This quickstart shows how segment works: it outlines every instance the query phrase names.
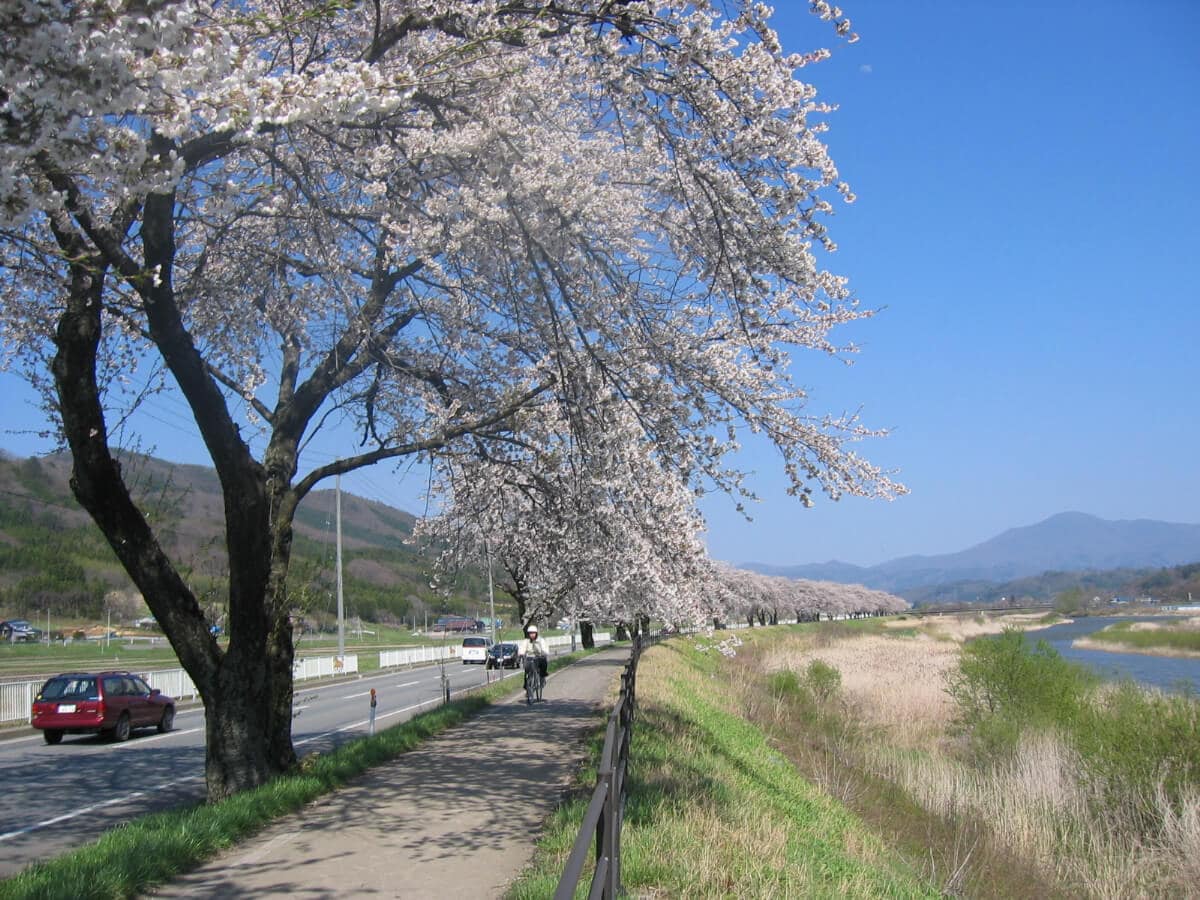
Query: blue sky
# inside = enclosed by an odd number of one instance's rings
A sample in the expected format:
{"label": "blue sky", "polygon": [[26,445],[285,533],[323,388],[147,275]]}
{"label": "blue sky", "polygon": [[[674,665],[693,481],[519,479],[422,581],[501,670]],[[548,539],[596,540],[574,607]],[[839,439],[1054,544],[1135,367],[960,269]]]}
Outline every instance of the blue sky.
{"label": "blue sky", "polygon": [[[711,554],[734,561],[876,563],[899,556],[955,551],[1062,511],[1079,510],[1107,518],[1200,522],[1200,349],[1200,55],[1200,4],[1189,0],[1136,2],[911,2],[844,0],[859,42],[833,46],[834,58],[804,71],[825,100],[839,104],[826,138],[841,172],[859,197],[829,223],[840,248],[832,260],[868,306],[886,309],[846,332],[862,349],[849,370],[819,358],[797,361],[797,376],[812,389],[812,410],[859,408],[867,424],[893,429],[888,438],[859,445],[872,462],[895,468],[912,493],[891,503],[845,500],[805,510],[780,497],[781,480],[765,476],[758,481],[764,500],[748,526],[709,501]],[[804,50],[820,32],[803,4],[779,1],[776,21],[786,46]]]}
{"label": "blue sky", "polygon": [[[744,460],[763,499],[747,524],[722,497],[705,500],[710,553],[721,560],[786,564],[839,560],[868,565],[904,555],[952,552],[1062,511],[1077,510],[1108,518],[1200,522],[1200,424],[1194,392],[1200,384],[1200,174],[1200,4],[1191,0],[1031,2],[844,0],[860,41],[839,45],[799,0],[778,0],[776,21],[786,47],[800,51],[827,43],[835,56],[802,72],[838,110],[830,119],[829,145],[858,201],[839,208],[829,227],[840,248],[830,264],[879,315],[836,336],[862,347],[852,368],[817,355],[796,357],[796,379],[810,389],[813,413],[860,409],[867,425],[892,429],[891,436],[858,445],[864,456],[897,472],[912,493],[891,503],[847,499],[806,509],[784,495],[776,459],[750,444]],[[345,478],[345,488],[419,513],[426,471],[383,467]],[[153,402],[157,456],[204,464],[177,399]],[[31,433],[39,418],[4,377],[6,424],[0,446],[22,456],[48,448]]]}

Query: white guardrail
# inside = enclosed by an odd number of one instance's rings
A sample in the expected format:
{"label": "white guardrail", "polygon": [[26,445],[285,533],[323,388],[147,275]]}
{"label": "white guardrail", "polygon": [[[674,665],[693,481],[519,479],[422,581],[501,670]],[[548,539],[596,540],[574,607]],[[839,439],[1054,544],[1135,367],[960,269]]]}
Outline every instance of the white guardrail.
{"label": "white guardrail", "polygon": [[[46,679],[42,678],[35,681],[20,681],[0,683],[0,724],[30,721],[33,698]],[[294,661],[293,676],[296,681],[358,673],[359,669],[358,654],[348,654],[340,660],[335,656],[307,657]],[[406,650],[380,651],[379,668],[388,668],[434,662],[443,659],[457,659],[461,657],[461,644],[433,647],[428,646]],[[149,685],[176,699],[197,699],[198,692],[189,675],[181,668],[176,669],[134,672],[147,681]],[[556,636],[544,639],[556,655],[571,644],[570,636]],[[611,636],[607,633],[593,635],[597,644],[611,643]]]}
{"label": "white guardrail", "polygon": [[[35,681],[23,681],[0,683],[0,724],[31,721],[32,699],[46,679],[42,678]],[[358,655],[348,654],[341,661],[341,666],[336,656],[303,658],[295,661],[292,675],[296,681],[346,674],[358,673]],[[134,673],[146,680],[149,685],[176,699],[194,700],[200,696],[192,680],[185,670],[178,668],[167,670],[142,671]]]}
{"label": "white guardrail", "polygon": [[[457,643],[438,646],[426,646],[401,650],[379,651],[379,668],[387,668],[414,665],[461,658],[461,645]],[[565,648],[570,648],[572,641],[571,636],[554,636],[544,638],[550,650],[557,655]],[[597,633],[592,636],[596,645],[611,643],[611,635],[607,633]]]}

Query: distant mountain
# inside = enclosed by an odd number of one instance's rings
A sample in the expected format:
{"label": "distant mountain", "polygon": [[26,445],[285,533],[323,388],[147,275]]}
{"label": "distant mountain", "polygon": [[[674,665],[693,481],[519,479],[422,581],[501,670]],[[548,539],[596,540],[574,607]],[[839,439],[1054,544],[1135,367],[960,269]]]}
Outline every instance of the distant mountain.
{"label": "distant mountain", "polygon": [[[19,460],[0,451],[0,616],[26,614],[31,608],[49,608],[67,615],[95,612],[109,590],[129,592],[133,586],[87,514],[78,506],[69,488],[71,461],[66,453]],[[472,611],[477,602],[466,598],[486,596],[486,584],[475,570],[459,573],[449,599],[431,588],[432,563],[410,541],[416,517],[404,511],[345,492],[341,493],[343,571],[348,608],[373,621],[395,620],[432,610],[449,612]],[[214,470],[200,466],[173,464],[145,455],[125,454],[120,457],[124,477],[166,549],[197,593],[205,597],[220,597],[226,559],[221,488]],[[335,491],[313,491],[303,500],[295,518],[291,576],[298,603],[312,607],[313,614],[325,612],[334,593]]]}
{"label": "distant mountain", "polygon": [[906,556],[869,567],[860,567],[840,562],[787,566],[744,563],[743,568],[786,577],[856,583],[900,594],[927,593],[918,589],[953,583],[979,585],[1017,580],[1052,572],[1084,572],[1108,570],[1160,568],[1200,562],[1200,525],[1169,523],[1151,520],[1110,521],[1079,512],[1066,512],[1030,526],[1011,529],[987,541],[958,552],[932,556]]}
{"label": "distant mountain", "polygon": [[[173,521],[169,531],[178,549],[193,550],[196,542],[209,542],[214,534],[223,534],[223,503],[220,483],[214,469],[202,466],[178,464],[139,454],[121,454],[122,471],[136,498],[152,514]],[[19,461],[6,454],[0,457],[0,488],[10,500],[25,497],[54,498],[53,506],[73,524],[91,523],[86,513],[76,504],[68,485],[71,468],[70,455],[61,453]],[[400,549],[412,532],[416,517],[390,506],[342,492],[343,546],[349,549],[383,548]],[[317,490],[303,498],[294,523],[296,534],[318,541],[333,542],[335,491]]]}

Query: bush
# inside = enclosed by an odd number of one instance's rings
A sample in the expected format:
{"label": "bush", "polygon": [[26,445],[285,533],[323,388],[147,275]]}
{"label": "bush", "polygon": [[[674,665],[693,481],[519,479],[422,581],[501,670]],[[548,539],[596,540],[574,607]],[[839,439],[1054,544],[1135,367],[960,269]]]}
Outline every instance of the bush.
{"label": "bush", "polygon": [[775,671],[767,678],[767,687],[775,699],[793,699],[805,704],[820,706],[825,705],[837,695],[841,686],[841,675],[837,669],[819,660],[811,660],[802,677],[790,669]]}
{"label": "bush", "polygon": [[803,693],[803,688],[799,679],[795,672],[789,669],[774,671],[768,678],[767,684],[772,696],[778,699],[800,697]]}
{"label": "bush", "polygon": [[804,682],[806,688],[817,702],[823,704],[827,703],[839,693],[841,686],[841,675],[839,670],[819,660],[812,660],[807,667]]}
{"label": "bush", "polygon": [[1123,682],[1109,690],[1101,692],[1087,709],[1074,738],[1088,776],[1109,801],[1144,823],[1153,819],[1153,798],[1159,786],[1174,808],[1179,809],[1182,800],[1200,786],[1200,705],[1192,694],[1164,694],[1146,691],[1133,682]]}
{"label": "bush", "polygon": [[1086,597],[1083,588],[1076,586],[1062,592],[1054,599],[1054,610],[1062,615],[1068,616],[1078,612],[1086,607]]}
{"label": "bush", "polygon": [[976,639],[964,647],[957,672],[951,679],[948,690],[958,705],[958,724],[970,736],[977,750],[987,755],[1014,751],[1023,727],[1074,732],[1086,700],[1098,679],[1085,669],[1064,660],[1045,640],[1032,645],[1019,630],[1008,628],[998,637]]}

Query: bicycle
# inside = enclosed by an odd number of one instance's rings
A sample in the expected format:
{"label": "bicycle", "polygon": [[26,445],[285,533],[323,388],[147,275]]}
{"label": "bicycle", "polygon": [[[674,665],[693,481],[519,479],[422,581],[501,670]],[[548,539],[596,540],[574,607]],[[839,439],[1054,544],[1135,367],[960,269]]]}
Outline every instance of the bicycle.
{"label": "bicycle", "polygon": [[525,686],[527,705],[532,705],[535,701],[539,702],[542,700],[543,680],[538,658],[533,656],[526,656],[524,660]]}

